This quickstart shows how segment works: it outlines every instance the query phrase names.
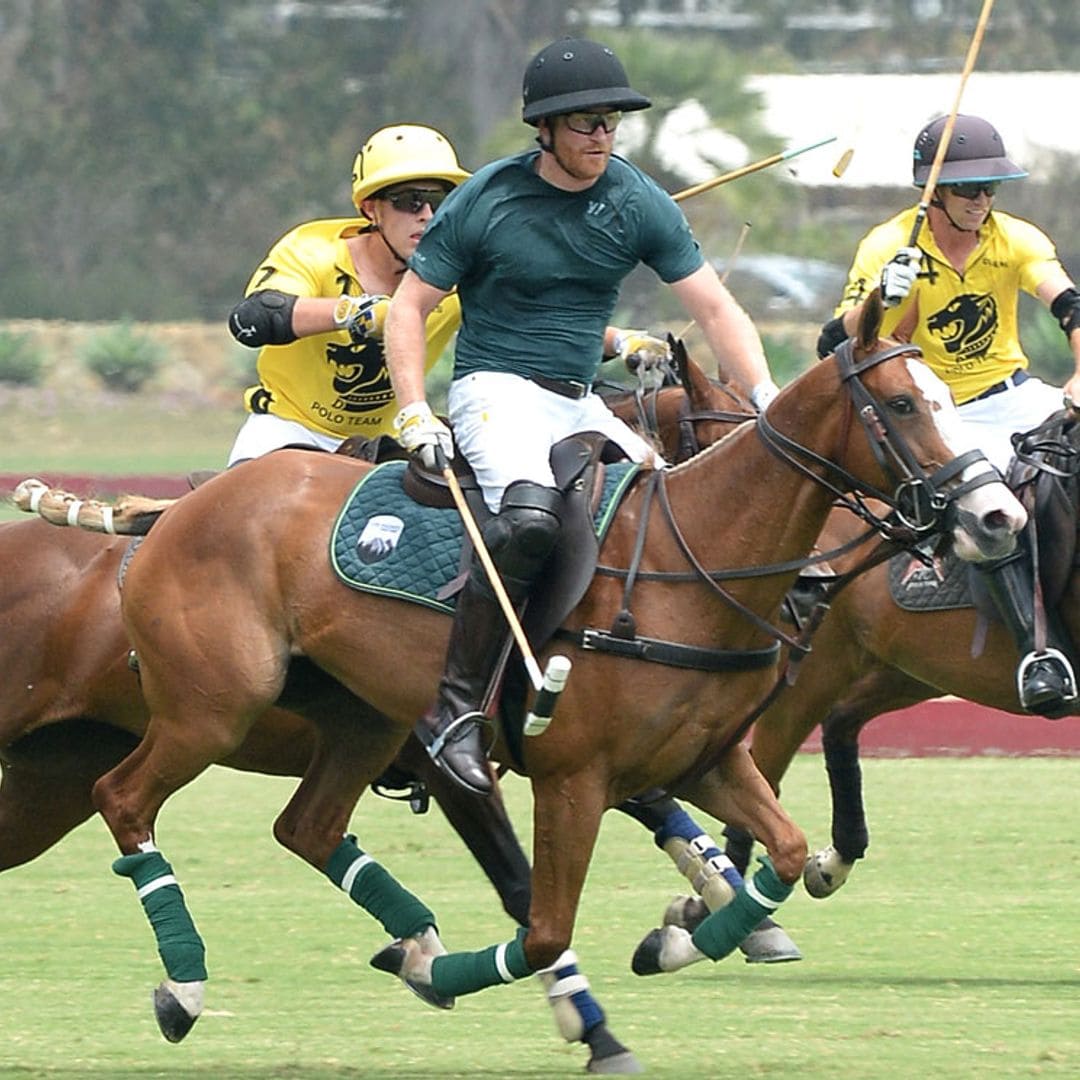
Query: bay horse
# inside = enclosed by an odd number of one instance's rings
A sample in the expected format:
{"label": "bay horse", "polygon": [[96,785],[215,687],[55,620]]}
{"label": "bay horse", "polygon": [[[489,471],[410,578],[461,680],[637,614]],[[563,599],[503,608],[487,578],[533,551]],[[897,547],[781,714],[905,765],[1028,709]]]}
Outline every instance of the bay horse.
{"label": "bay horse", "polygon": [[[797,750],[818,724],[822,726],[823,753],[832,801],[831,843],[813,854],[806,867],[803,882],[812,897],[827,898],[846,882],[856,861],[865,856],[869,841],[859,758],[859,733],[876,716],[946,694],[1016,714],[1018,724],[1057,723],[1023,712],[1018,699],[1015,673],[1019,657],[1012,636],[996,618],[985,618],[971,605],[939,610],[909,610],[896,604],[889,583],[889,565],[884,562],[847,583],[831,601],[828,613],[814,639],[812,652],[801,665],[797,682],[754,725],[751,750],[758,767],[776,792]],[[1073,641],[1080,641],[1080,579],[1073,569],[1059,609]],[[836,510],[829,520],[819,545],[830,548],[856,537],[860,529],[851,515]],[[748,863],[753,838],[729,828],[726,851],[738,867]],[[870,540],[834,562],[833,568],[842,575],[868,552]]]}
{"label": "bay horse", "polygon": [[[376,594],[351,592],[333,573],[327,557],[332,519],[368,467],[353,460],[287,450],[237,466],[182,498],[158,521],[130,563],[122,599],[124,622],[139,659],[150,720],[137,748],[93,785],[93,800],[121,852],[113,870],[133,880],[156,937],[167,976],[154,997],[160,1024],[190,1024],[201,1008],[206,973],[202,942],[153,832],[157,814],[169,795],[241,746],[253,722],[281,693],[291,659],[303,656],[367,704],[337,723],[335,743],[317,747],[303,779],[274,825],[275,837],[373,914],[396,941],[372,960],[419,992],[444,1001],[548,968],[570,947],[576,908],[603,811],[643,791],[666,786],[717,818],[754,831],[770,856],[729,905],[711,913],[693,934],[670,926],[634,960],[639,973],[673,970],[705,957],[720,959],[791,891],[806,859],[806,839],[778,802],[741,741],[745,720],[775,684],[773,617],[839,492],[880,495],[917,481],[939,507],[956,497],[955,546],[966,559],[996,558],[1011,550],[1025,513],[965,438],[947,390],[915,357],[916,349],[878,342],[879,308],[866,317],[858,341],[791,382],[761,416],[675,469],[643,472],[622,503],[602,542],[599,571],[563,624],[558,644],[575,662],[555,723],[525,743],[521,762],[501,743],[496,755],[529,776],[534,800],[533,885],[528,924],[513,941],[475,953],[445,954],[433,913],[345,834],[361,793],[390,763],[436,690],[449,624],[443,613]],[[638,645],[660,646],[661,664],[606,652],[604,630],[633,600]],[[716,581],[717,566],[740,570],[739,580]]]}
{"label": "bay horse", "polygon": [[[95,813],[90,794],[95,780],[132,750],[146,729],[147,711],[134,669],[128,663],[128,642],[120,619],[118,583],[128,555],[127,539],[73,528],[57,528],[39,519],[0,524],[0,565],[19,569],[0,578],[0,667],[7,676],[0,684],[0,871],[32,861]],[[422,781],[490,878],[508,914],[522,925],[527,920],[531,872],[500,797],[481,801],[451,785],[410,739],[395,762],[395,774]],[[751,408],[726,387],[707,379],[679,347],[677,385],[658,390],[617,394],[608,400],[613,408],[659,440],[666,458],[679,461],[753,413]],[[328,709],[347,713],[352,697],[328,679],[313,680],[310,672],[292,671],[283,698],[259,717],[238,749],[220,762],[228,767],[275,775],[302,776],[320,737],[319,716]],[[589,1071],[633,1070],[635,1058],[609,1031],[601,1008],[579,976],[570,995],[549,986],[556,1021],[563,1038],[590,1046]],[[707,834],[669,800],[625,808],[652,831],[657,842],[715,906],[722,894],[702,843]],[[797,958],[798,951],[775,925],[766,922],[739,945],[751,963]],[[50,495],[52,509],[63,508],[57,522],[66,522],[72,501]]]}

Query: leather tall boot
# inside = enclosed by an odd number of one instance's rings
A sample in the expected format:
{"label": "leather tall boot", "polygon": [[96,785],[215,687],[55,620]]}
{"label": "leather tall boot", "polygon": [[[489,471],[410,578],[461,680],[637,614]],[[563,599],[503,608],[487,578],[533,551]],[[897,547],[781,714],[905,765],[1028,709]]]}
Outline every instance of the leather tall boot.
{"label": "leather tall boot", "polygon": [[437,767],[463,788],[481,795],[489,794],[493,786],[482,733],[487,720],[480,708],[484,694],[509,630],[497,599],[484,582],[478,580],[485,572],[474,566],[457,601],[444,672],[436,702],[417,722],[415,731]]}
{"label": "leather tall boot", "polygon": [[[458,598],[445,667],[436,704],[418,721],[415,731],[436,765],[459,785],[477,794],[488,794],[493,786],[479,727],[488,721],[481,710],[484,694],[510,630],[483,566],[475,556],[464,589]],[[483,526],[484,539],[512,606],[519,612],[555,545],[561,523],[562,494],[557,490],[527,481],[515,481],[506,488],[499,512]]]}
{"label": "leather tall boot", "polygon": [[1017,686],[1020,703],[1026,711],[1051,718],[1059,718],[1069,713],[1077,697],[1076,679],[1071,663],[1061,646],[1066,639],[1055,625],[1055,620],[1048,617],[1047,646],[1041,650],[1035,650],[1034,618],[1034,584],[1031,564],[1027,552],[1022,552],[991,567],[981,568],[984,582],[1005,624],[1017,645],[1021,658],[1017,671]]}

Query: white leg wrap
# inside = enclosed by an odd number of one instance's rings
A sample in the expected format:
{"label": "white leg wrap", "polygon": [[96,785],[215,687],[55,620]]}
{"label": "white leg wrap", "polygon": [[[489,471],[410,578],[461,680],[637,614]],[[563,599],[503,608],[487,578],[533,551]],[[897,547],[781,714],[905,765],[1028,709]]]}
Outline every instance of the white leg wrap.
{"label": "white leg wrap", "polygon": [[572,995],[583,990],[588,990],[590,985],[586,976],[577,972],[559,978],[555,972],[577,963],[577,958],[573,950],[566,950],[551,967],[538,971],[537,975],[545,989],[548,1001],[551,1006],[558,1031],[567,1042],[580,1041],[584,1034],[584,1022],[572,999]]}

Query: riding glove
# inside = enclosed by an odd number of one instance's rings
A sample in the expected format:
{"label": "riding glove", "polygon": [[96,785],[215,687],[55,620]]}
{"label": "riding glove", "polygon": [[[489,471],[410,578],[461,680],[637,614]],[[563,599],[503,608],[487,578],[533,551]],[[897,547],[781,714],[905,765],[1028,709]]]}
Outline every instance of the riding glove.
{"label": "riding glove", "polygon": [[450,461],[454,455],[452,435],[449,429],[431,410],[424,400],[403,407],[395,419],[394,424],[398,440],[407,451],[417,455],[427,469],[440,470],[439,454],[440,450],[443,461]]}
{"label": "riding glove", "polygon": [[905,247],[898,250],[882,271],[880,282],[880,291],[883,304],[887,307],[894,307],[900,304],[908,295],[915,282],[919,272],[922,255],[921,249],[917,247]]}
{"label": "riding glove", "polygon": [[614,354],[623,361],[630,372],[651,371],[670,361],[670,349],[666,341],[640,330],[616,330],[613,337]]}
{"label": "riding glove", "polygon": [[335,326],[348,331],[353,344],[361,344],[370,339],[381,340],[390,299],[387,295],[369,294],[362,294],[358,296],[342,295],[335,306],[333,316]]}

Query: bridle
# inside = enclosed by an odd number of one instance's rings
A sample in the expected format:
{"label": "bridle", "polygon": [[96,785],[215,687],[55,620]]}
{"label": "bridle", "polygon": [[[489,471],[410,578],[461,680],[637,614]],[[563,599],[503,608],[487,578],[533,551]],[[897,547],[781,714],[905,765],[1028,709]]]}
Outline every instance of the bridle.
{"label": "bridle", "polygon": [[[971,449],[930,474],[919,463],[885,410],[863,383],[861,376],[873,367],[898,356],[922,357],[921,349],[909,343],[896,344],[856,360],[854,339],[848,338],[835,350],[834,357],[842,383],[849,391],[849,412],[844,421],[842,438],[846,438],[852,412],[857,416],[868,438],[873,455],[894,488],[891,494],[861,481],[837,463],[805,447],[783,434],[769,421],[766,409],[757,417],[757,432],[769,450],[800,472],[831,491],[840,503],[890,539],[903,539],[903,532],[920,537],[943,527],[943,518],[957,499],[972,490],[1000,479],[980,449]],[[887,504],[892,512],[891,519],[881,517],[866,504],[865,497]],[[956,479],[968,468],[979,461],[988,464],[986,470],[965,481]]]}

